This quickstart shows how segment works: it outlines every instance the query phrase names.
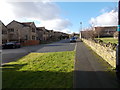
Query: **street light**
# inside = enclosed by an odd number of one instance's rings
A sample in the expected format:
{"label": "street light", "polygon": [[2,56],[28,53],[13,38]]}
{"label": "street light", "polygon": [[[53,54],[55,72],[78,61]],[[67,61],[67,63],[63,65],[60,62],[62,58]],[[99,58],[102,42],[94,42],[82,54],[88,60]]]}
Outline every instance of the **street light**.
{"label": "street light", "polygon": [[117,51],[117,55],[116,68],[116,74],[118,79],[120,80],[120,0],[119,0],[118,5],[118,42]]}
{"label": "street light", "polygon": [[81,35],[82,28],[82,22],[80,22],[81,27],[80,31],[81,30],[80,32],[79,30],[80,36],[80,40],[82,37],[82,33]]}

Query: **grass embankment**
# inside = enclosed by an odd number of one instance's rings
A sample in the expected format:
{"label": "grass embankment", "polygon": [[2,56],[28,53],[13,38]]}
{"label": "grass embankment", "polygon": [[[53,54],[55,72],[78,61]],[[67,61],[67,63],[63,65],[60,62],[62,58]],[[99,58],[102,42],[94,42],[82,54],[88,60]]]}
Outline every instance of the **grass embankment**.
{"label": "grass embankment", "polygon": [[2,79],[3,78],[2,82],[3,88],[72,88],[73,86],[73,79],[74,61],[74,56],[75,52],[73,51],[69,51],[71,52],[62,52],[44,53],[32,53],[22,58],[17,61],[13,62],[11,62],[3,66],[3,71],[2,69],[3,75]]}
{"label": "grass embankment", "polygon": [[112,43],[116,43],[117,44],[118,43],[118,39],[112,38],[96,38],[99,39],[103,40],[103,42],[107,43],[111,42]]}

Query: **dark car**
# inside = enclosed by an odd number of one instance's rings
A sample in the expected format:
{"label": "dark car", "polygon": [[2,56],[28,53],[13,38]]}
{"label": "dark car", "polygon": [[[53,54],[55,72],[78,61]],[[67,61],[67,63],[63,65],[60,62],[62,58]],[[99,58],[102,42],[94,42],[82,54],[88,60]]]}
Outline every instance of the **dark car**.
{"label": "dark car", "polygon": [[20,48],[21,46],[22,45],[18,42],[8,42],[2,45],[3,50],[4,49],[7,48]]}
{"label": "dark car", "polygon": [[76,38],[75,37],[71,37],[73,38],[70,38],[70,42],[76,42]]}

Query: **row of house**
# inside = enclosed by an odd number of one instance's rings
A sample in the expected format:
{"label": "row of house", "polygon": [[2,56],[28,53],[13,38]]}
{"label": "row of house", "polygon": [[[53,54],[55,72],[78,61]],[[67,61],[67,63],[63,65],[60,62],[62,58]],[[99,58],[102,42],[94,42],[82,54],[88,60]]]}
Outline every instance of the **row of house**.
{"label": "row of house", "polygon": [[94,30],[98,35],[99,33],[101,37],[113,37],[115,32],[117,31],[117,26],[105,26],[103,27],[94,27],[93,31]]}
{"label": "row of house", "polygon": [[80,37],[84,37],[82,38],[89,37],[87,38],[91,37],[94,37],[98,38],[103,37],[114,37],[114,34],[117,30],[117,26],[103,26],[105,27],[101,26],[96,26],[98,27],[93,27],[89,29],[81,31],[80,33]]}
{"label": "row of house", "polygon": [[2,22],[2,43],[4,43],[12,41],[17,41],[23,44],[27,43],[29,45],[35,44],[39,44],[39,43],[43,42],[47,41],[45,42],[56,40],[65,39],[63,38],[68,38],[69,36],[70,35],[62,32],[59,32],[51,30],[44,29],[46,28],[44,27],[36,27],[34,23],[35,22],[19,22],[14,20],[7,25],[5,26]]}

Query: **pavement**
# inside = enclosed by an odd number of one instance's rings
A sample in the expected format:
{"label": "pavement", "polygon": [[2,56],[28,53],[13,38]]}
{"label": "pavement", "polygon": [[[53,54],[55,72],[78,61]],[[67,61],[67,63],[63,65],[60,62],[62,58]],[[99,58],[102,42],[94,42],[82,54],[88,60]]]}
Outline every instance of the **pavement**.
{"label": "pavement", "polygon": [[63,40],[56,42],[48,44],[43,44],[32,46],[28,46],[15,49],[3,49],[2,52],[2,64],[3,64],[13,61],[17,60],[25,56],[30,53],[40,53],[55,52],[69,51],[73,51],[75,47],[76,43],[70,43],[69,39],[65,39],[67,40]]}
{"label": "pavement", "polygon": [[78,42],[77,44],[76,51],[75,64],[74,79],[74,88],[120,88],[120,84],[118,84],[118,83],[115,76],[111,74],[112,73],[106,71],[106,67],[107,68],[103,63],[107,63],[105,62],[100,63],[102,62],[100,62],[98,57],[94,56],[96,55],[92,53],[93,51],[89,48],[82,42]]}

